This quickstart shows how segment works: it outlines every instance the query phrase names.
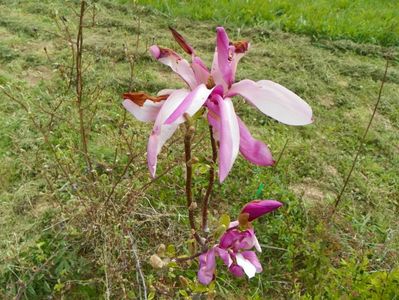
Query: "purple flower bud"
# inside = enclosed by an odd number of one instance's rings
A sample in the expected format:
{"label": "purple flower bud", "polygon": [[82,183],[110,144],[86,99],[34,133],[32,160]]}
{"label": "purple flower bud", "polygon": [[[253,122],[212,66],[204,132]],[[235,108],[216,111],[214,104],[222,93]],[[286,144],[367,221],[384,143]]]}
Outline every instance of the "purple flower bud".
{"label": "purple flower bud", "polygon": [[242,210],[240,214],[248,214],[248,221],[250,222],[260,217],[265,214],[273,211],[277,209],[283,204],[279,202],[274,200],[253,200],[245,205]]}

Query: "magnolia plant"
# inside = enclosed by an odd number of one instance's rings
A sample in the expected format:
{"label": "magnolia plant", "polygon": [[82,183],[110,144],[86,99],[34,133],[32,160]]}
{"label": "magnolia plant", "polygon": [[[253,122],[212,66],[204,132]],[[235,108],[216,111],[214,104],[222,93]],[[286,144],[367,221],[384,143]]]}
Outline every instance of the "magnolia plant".
{"label": "magnolia plant", "polygon": [[250,250],[254,248],[261,253],[260,246],[251,223],[255,219],[265,214],[273,211],[280,207],[282,203],[272,200],[254,200],[244,206],[237,220],[230,223],[228,229],[221,237],[219,243],[215,245],[199,257],[200,264],[198,274],[198,279],[202,284],[207,285],[213,280],[216,267],[216,262],[215,257],[219,256],[232,274],[237,277],[241,277],[245,274],[250,278],[263,270],[255,252]]}
{"label": "magnolia plant", "polygon": [[[254,81],[247,79],[235,82],[235,76],[239,60],[246,54],[250,47],[248,41],[230,42],[224,27],[217,27],[216,47],[211,68],[207,67],[190,44],[175,30],[170,28],[174,38],[184,51],[191,56],[191,63],[170,49],[154,45],[150,47],[150,53],[155,59],[168,66],[181,77],[187,87],[179,89],[167,89],[159,91],[155,97],[144,92],[128,92],[123,95],[123,105],[134,117],[141,121],[154,123],[147,145],[147,164],[152,177],[156,177],[157,158],[163,146],[183,122],[186,126],[185,145],[186,171],[186,186],[187,206],[189,210],[189,220],[192,234],[201,248],[199,255],[200,268],[198,274],[199,281],[203,284],[208,284],[213,280],[216,266],[215,258],[220,257],[234,276],[241,276],[245,273],[250,277],[263,270],[253,249],[260,250],[251,222],[255,219],[282,206],[280,202],[272,200],[256,200],[245,205],[237,221],[231,223],[216,245],[210,246],[211,239],[202,237],[196,228],[194,214],[196,204],[193,200],[191,188],[192,177],[191,141],[194,128],[192,119],[200,114],[204,116],[210,127],[210,135],[214,164],[218,156],[218,176],[221,183],[226,179],[239,152],[247,161],[260,166],[272,166],[274,162],[271,152],[265,143],[254,138],[235,111],[232,99],[236,96],[240,96],[263,113],[282,123],[289,125],[306,125],[312,123],[312,109],[307,103],[294,93],[281,85],[269,80]],[[214,173],[213,164],[210,169],[209,184],[202,206],[202,232],[208,237],[207,213],[209,197],[212,191]]]}

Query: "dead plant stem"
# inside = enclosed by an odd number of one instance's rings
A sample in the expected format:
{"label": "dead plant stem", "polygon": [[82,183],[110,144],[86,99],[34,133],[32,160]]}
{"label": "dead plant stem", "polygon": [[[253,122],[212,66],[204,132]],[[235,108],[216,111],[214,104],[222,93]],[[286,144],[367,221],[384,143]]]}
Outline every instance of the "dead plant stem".
{"label": "dead plant stem", "polygon": [[350,170],[346,178],[343,186],[336,200],[335,201],[331,216],[333,216],[338,206],[342,199],[342,197],[350,179],[351,175],[353,171],[359,156],[363,148],[363,146],[366,137],[370,128],[380,102],[383,89],[386,78],[389,65],[389,59],[387,59],[386,63],[385,70],[381,83],[377,100],[373,110],[373,112],[371,116],[367,126],[361,139],[360,138],[359,146],[358,148]]}

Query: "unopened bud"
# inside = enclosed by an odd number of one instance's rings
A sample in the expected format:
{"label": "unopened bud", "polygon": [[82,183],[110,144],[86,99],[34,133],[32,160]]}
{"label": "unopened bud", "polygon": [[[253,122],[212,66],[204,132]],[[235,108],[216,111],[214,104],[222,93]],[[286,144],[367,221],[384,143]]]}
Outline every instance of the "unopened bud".
{"label": "unopened bud", "polygon": [[198,206],[196,202],[194,201],[190,204],[189,208],[190,212],[191,210],[195,210],[197,207]]}
{"label": "unopened bud", "polygon": [[191,164],[194,164],[199,162],[199,159],[198,158],[194,156],[194,157],[191,158]]}
{"label": "unopened bud", "polygon": [[194,126],[190,126],[188,129],[191,133],[195,132],[195,127]]}
{"label": "unopened bud", "polygon": [[153,254],[150,258],[150,263],[152,267],[156,269],[160,269],[164,267],[164,263],[160,257],[156,254]]}
{"label": "unopened bud", "polygon": [[157,250],[157,254],[162,257],[162,256],[166,256],[165,255],[166,246],[164,244],[160,244]]}
{"label": "unopened bud", "polygon": [[180,275],[179,278],[179,280],[182,285],[182,286],[186,287],[190,284],[189,283],[188,279],[183,276]]}

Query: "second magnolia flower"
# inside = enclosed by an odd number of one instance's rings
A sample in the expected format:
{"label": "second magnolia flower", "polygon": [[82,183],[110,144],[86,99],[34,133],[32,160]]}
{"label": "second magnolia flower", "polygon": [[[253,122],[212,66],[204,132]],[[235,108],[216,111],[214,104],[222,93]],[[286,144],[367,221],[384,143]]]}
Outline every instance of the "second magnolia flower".
{"label": "second magnolia flower", "polygon": [[254,139],[245,125],[236,114],[232,101],[232,97],[239,95],[263,113],[287,125],[304,125],[312,123],[312,111],[310,106],[298,96],[286,88],[274,82],[267,80],[261,80],[257,82],[247,79],[234,83],[237,66],[239,61],[249,49],[249,43],[245,41],[231,43],[223,27],[217,27],[216,47],[212,65],[210,71],[192,48],[179,33],[172,29],[173,36],[186,53],[191,54],[191,64],[172,50],[154,45],[150,47],[150,51],[154,58],[168,66],[182,78],[187,85],[187,88],[160,91],[157,96],[150,96],[142,92],[124,93],[123,106],[140,121],[155,122],[147,146],[147,157],[148,165],[151,175],[155,177],[157,162],[157,157],[166,141],[172,136],[179,124],[185,122],[184,113],[192,116],[204,106],[207,110],[207,120],[212,126],[216,138],[219,142],[219,179],[221,183],[227,176],[239,152],[249,161],[257,165],[264,166],[273,165],[274,161],[267,145],[261,141]]}

